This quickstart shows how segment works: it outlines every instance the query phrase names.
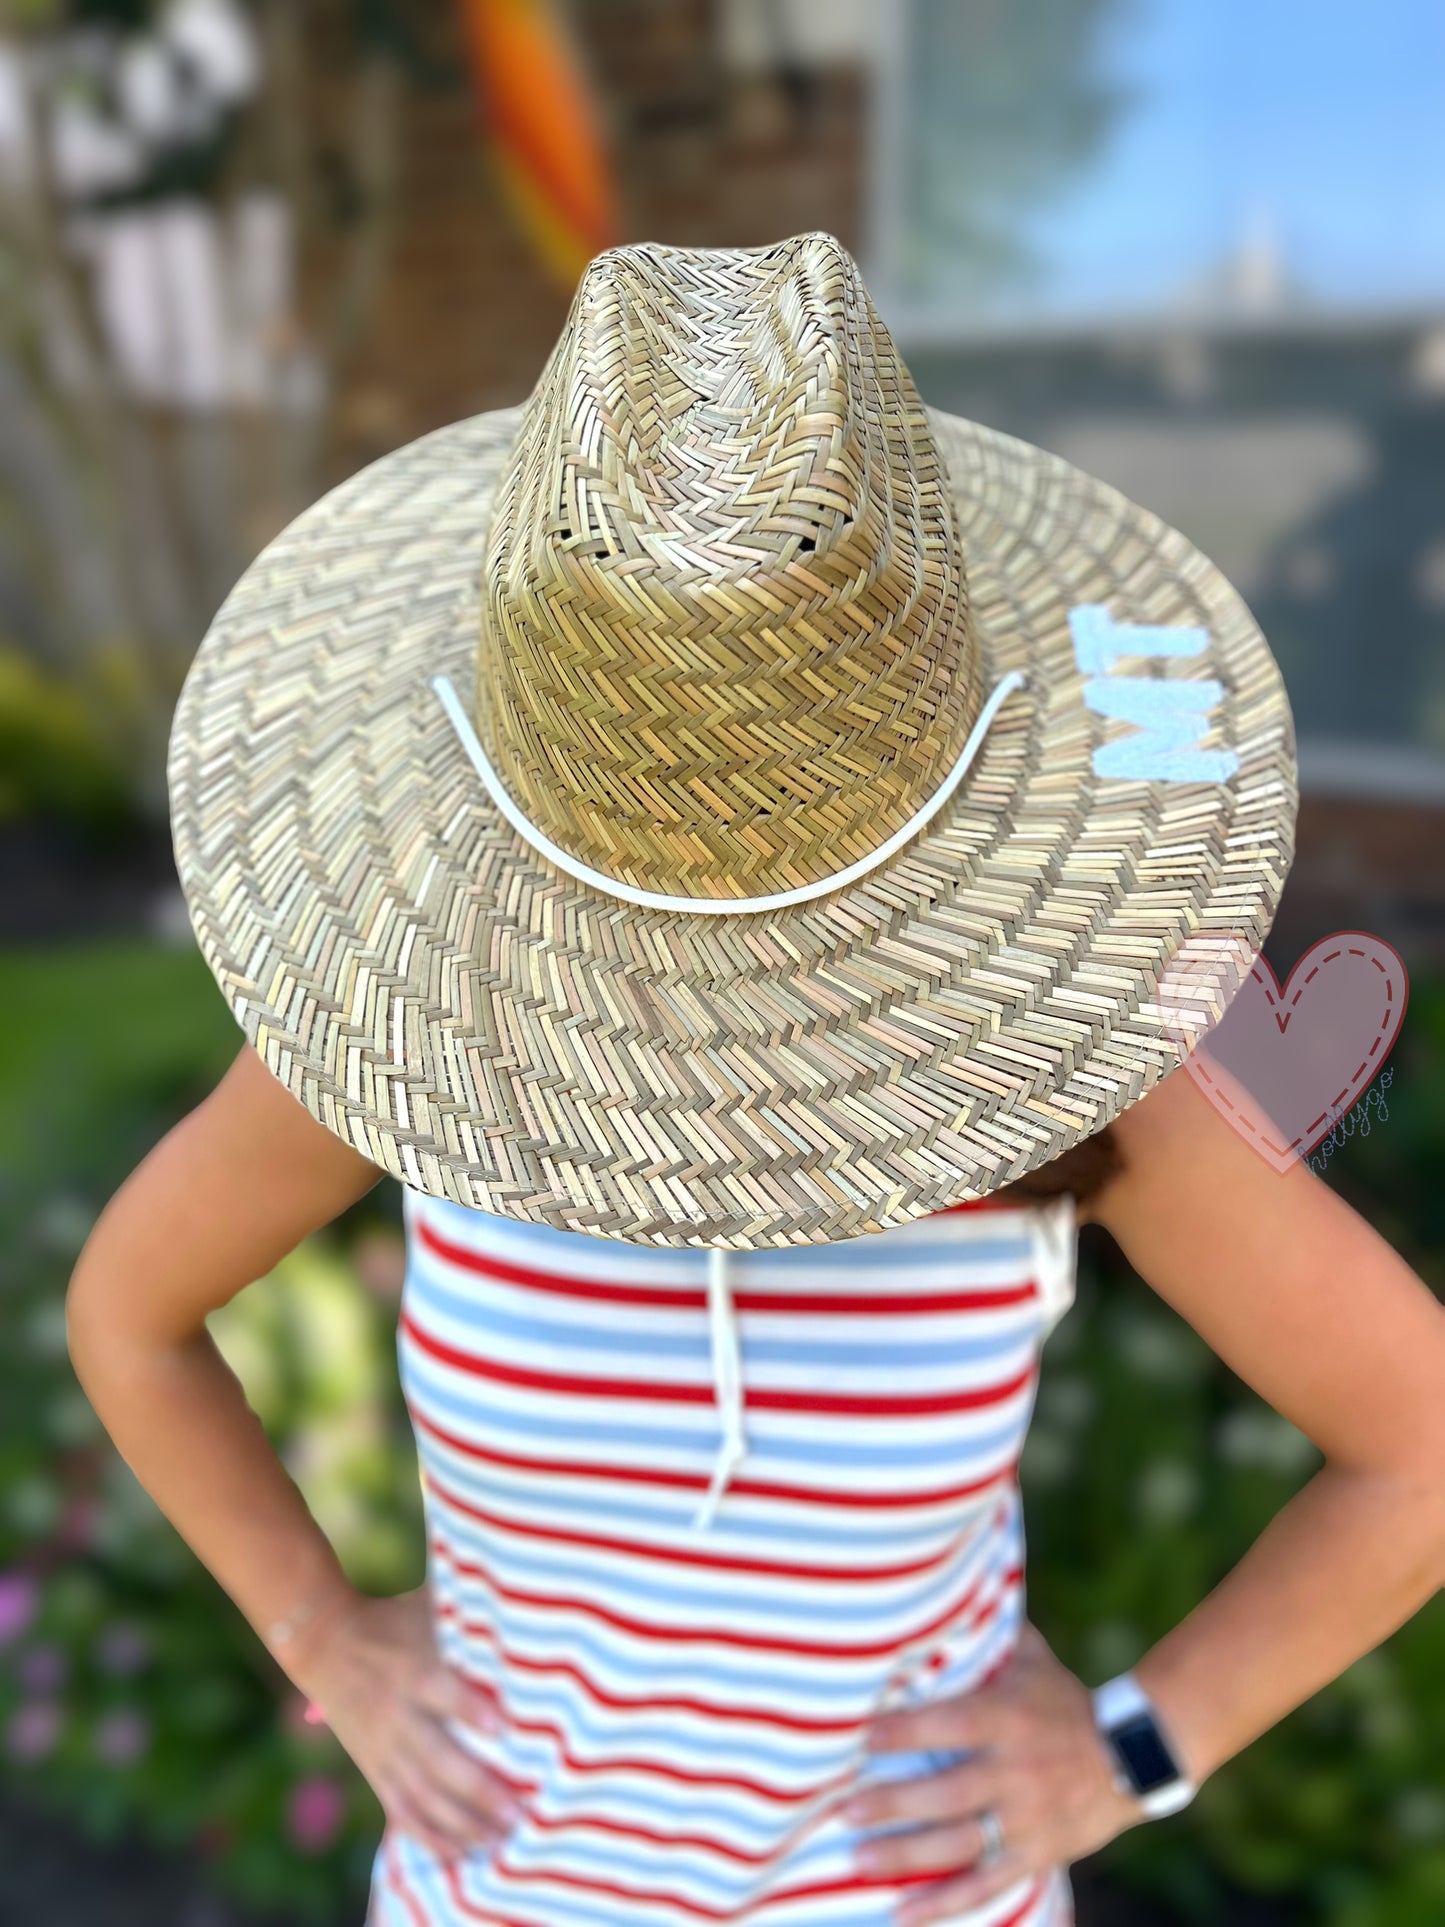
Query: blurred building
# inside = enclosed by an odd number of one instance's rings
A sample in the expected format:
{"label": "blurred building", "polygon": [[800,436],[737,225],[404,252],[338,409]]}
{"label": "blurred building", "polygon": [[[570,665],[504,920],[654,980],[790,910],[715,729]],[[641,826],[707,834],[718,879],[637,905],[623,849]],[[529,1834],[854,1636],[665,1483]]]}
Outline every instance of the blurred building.
{"label": "blurred building", "polygon": [[[1119,103],[1091,57],[1113,0],[1052,0],[1050,36],[1039,37],[1032,8],[960,8],[948,0],[569,0],[566,8],[610,147],[625,239],[754,246],[806,229],[830,229],[853,248],[928,400],[1058,451],[1162,514],[1222,566],[1250,603],[1281,661],[1298,724],[1305,809],[1281,933],[1364,923],[1406,947],[1445,943],[1445,312],[1322,311],[1299,285],[1266,215],[1256,211],[1227,257],[1183,286],[1163,312],[1058,321],[988,319],[992,281],[1015,264],[1023,208],[1074,179],[1106,145]],[[133,465],[115,474],[116,555],[132,572],[130,632],[165,639],[182,658],[246,558],[323,487],[398,444],[467,413],[523,399],[557,335],[571,292],[540,257],[499,187],[461,4],[328,1],[257,12],[254,44],[233,0],[173,0],[171,32],[207,55],[207,91],[177,93],[164,46],[132,47],[115,111],[67,135],[83,248],[98,268],[98,316],[141,403]],[[104,636],[126,575],[87,540],[76,481],[62,476],[19,365],[0,356],[13,430],[4,457],[57,553],[91,559],[61,572],[44,608],[26,570],[0,546],[0,616],[16,638],[59,661],[73,630]],[[215,213],[198,190],[240,155],[254,188]],[[0,62],[0,159],[18,149],[16,92]],[[269,442],[227,417],[239,404],[296,422]],[[154,485],[174,456],[177,481]]]}
{"label": "blurred building", "polygon": [[906,354],[927,400],[1047,447],[1108,480],[1182,530],[1227,571],[1270,639],[1289,688],[1300,745],[1302,803],[1299,856],[1279,925],[1283,951],[1331,928],[1360,923],[1408,949],[1445,952],[1445,514],[1438,477],[1445,472],[1445,313],[1315,315],[1282,303],[1276,310],[1215,311],[1145,324],[903,340]]}

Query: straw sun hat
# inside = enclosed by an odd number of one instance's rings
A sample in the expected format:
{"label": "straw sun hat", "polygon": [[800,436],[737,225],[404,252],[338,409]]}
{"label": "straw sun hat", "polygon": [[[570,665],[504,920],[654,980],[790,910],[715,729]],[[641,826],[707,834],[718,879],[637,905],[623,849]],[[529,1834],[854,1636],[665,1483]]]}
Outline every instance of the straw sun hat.
{"label": "straw sun hat", "polygon": [[1171,956],[1217,935],[1220,961],[1199,1022],[1216,1021],[1269,928],[1292,853],[1296,784],[1291,715],[1273,657],[1239,594],[1187,539],[1111,487],[1027,442],[924,406],[848,252],[828,234],[746,251],[628,245],[595,258],[531,396],[423,436],[357,473],[302,514],[246,570],[203,639],[174,714],[168,760],[174,854],[199,945],[247,1039],[310,1114],[412,1188],[492,1212],[642,1243],[747,1248],[843,1239],[988,1194],[1098,1130],[1179,1062],[1178,1017],[1157,996]]}

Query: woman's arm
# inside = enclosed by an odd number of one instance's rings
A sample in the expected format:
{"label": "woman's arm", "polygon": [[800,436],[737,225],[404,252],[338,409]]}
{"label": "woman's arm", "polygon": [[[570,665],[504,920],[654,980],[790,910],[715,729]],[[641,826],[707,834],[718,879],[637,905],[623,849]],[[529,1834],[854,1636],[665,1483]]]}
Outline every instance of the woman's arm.
{"label": "woman's arm", "polygon": [[[1381,1238],[1302,1164],[1277,1175],[1212,1108],[1186,1073],[1176,1071],[1113,1123],[1122,1163],[1079,1212],[1111,1230],[1137,1270],[1258,1393],[1317,1443],[1327,1463],[1280,1511],[1228,1576],[1135,1666],[1197,1783],[1397,1629],[1445,1582],[1445,1314],[1427,1287]],[[1144,1818],[1143,1808],[1115,1785],[1113,1763],[1094,1723],[1090,1694],[1026,1621],[1008,1665],[989,1683],[925,1705],[878,1715],[867,1740],[877,1750],[962,1749],[971,1757],[919,1780],[894,1780],[850,1802],[850,1817],[863,1826],[909,1824],[910,1830],[865,1844],[859,1859],[876,1876],[927,1881],[894,1915],[903,1927],[923,1927],[989,1901],[1019,1881],[1092,1852]],[[977,1865],[985,1810],[1002,1823],[1005,1850],[993,1863]]]}
{"label": "woman's arm", "polygon": [[69,1351],[77,1376],[111,1438],[136,1477],[264,1639],[279,1621],[305,1616],[307,1623],[276,1655],[295,1678],[332,1608],[354,1596],[332,1548],[316,1524],[206,1327],[205,1316],[262,1276],[301,1241],[367,1192],[384,1173],[311,1117],[247,1043],[214,1091],[159,1142],[110,1200],[95,1225],[72,1273],[65,1304]]}
{"label": "woman's arm", "polygon": [[383,1172],[309,1115],[247,1044],[213,1093],[161,1141],[106,1206],[76,1264],[65,1303],[70,1351],[77,1374],[113,1441],[144,1487],[262,1636],[298,1688],[315,1698],[392,1821],[446,1856],[505,1838],[518,1812],[504,1781],[460,1743],[447,1724],[495,1727],[495,1709],[481,1689],[444,1663],[436,1647],[428,1588],[377,1600],[356,1592],[208,1333],[205,1316],[272,1268],[295,1245],[370,1190]]}
{"label": "woman's arm", "polygon": [[1116,1121],[1123,1167],[1099,1192],[1088,1213],[1109,1229],[1136,1270],[1257,1393],[1316,1443],[1327,1463],[1282,1509],[1236,1566],[1184,1621],[1155,1644],[1134,1669],[1171,1727],[1196,1781],[1203,1778],[1389,1636],[1445,1584],[1445,1312],[1426,1285],[1380,1236],[1301,1162],[1278,1175],[1212,1107],[1187,1073],[1175,1072]]}

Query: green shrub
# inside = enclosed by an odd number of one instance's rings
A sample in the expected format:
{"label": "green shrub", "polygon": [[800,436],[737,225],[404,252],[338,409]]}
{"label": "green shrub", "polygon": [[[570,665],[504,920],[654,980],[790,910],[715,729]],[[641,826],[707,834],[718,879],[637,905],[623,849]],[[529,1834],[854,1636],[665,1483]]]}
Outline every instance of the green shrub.
{"label": "green shrub", "polygon": [[32,817],[47,817],[94,832],[108,832],[134,812],[123,760],[102,725],[100,706],[88,693],[60,679],[48,676],[28,657],[15,649],[0,646],[0,825]]}

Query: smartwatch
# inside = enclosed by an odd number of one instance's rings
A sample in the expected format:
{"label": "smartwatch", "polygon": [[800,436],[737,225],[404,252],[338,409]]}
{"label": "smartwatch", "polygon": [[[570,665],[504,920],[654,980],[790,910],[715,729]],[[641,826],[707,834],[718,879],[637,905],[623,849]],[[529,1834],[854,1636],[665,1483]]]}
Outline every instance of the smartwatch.
{"label": "smartwatch", "polygon": [[1114,1779],[1117,1790],[1135,1798],[1152,1819],[1178,1811],[1192,1800],[1197,1790],[1166,1738],[1153,1703],[1132,1672],[1125,1672],[1095,1689],[1091,1695],[1096,1725],[1108,1746],[1115,1765]]}

